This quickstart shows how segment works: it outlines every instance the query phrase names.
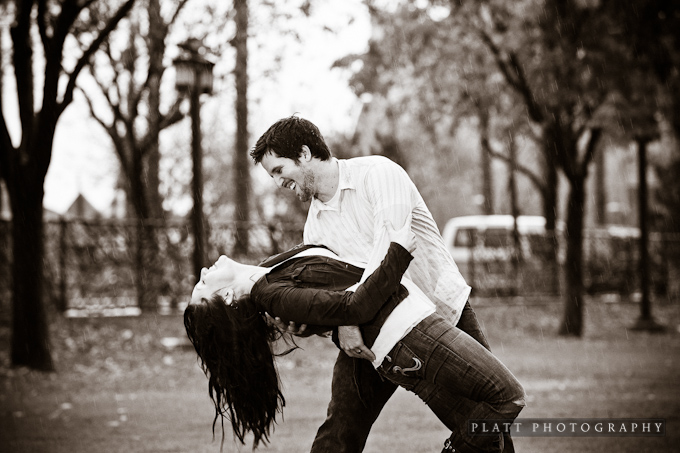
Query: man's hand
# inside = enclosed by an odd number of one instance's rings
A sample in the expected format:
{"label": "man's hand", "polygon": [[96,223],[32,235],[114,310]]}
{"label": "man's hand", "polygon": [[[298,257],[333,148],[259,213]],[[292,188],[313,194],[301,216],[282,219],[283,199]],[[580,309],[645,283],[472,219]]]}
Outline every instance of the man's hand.
{"label": "man's hand", "polygon": [[295,322],[292,321],[287,324],[278,317],[272,317],[267,313],[265,313],[267,320],[269,324],[273,324],[277,329],[283,333],[289,333],[293,335],[301,335],[307,329],[307,324],[302,324],[298,326]]}
{"label": "man's hand", "polygon": [[351,357],[355,358],[366,359],[370,361],[375,360],[375,356],[370,349],[367,348],[364,344],[359,327],[355,326],[338,326],[338,337],[340,345],[344,352]]}

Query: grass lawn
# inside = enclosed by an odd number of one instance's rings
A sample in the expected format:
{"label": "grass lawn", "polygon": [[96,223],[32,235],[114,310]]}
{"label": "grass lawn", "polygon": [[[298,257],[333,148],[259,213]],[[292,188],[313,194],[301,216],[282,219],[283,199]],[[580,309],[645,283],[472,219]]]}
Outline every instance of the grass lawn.
{"label": "grass lawn", "polygon": [[[181,316],[144,316],[130,318],[57,319],[52,325],[53,354],[58,372],[47,374],[9,368],[9,335],[7,325],[0,326],[0,452],[219,452],[220,444],[219,427],[214,441],[211,432],[213,410],[207,394],[207,380],[199,370],[193,350],[178,348],[169,350],[160,344],[161,337],[184,336]],[[559,301],[545,305],[534,305],[528,300],[513,301],[500,299],[472,301],[496,354],[516,374],[528,393],[528,404],[520,418],[666,418],[667,436],[660,438],[514,438],[517,452],[679,452],[680,435],[680,304],[655,304],[654,317],[668,327],[665,333],[652,334],[628,330],[638,316],[638,305],[624,303],[608,304],[598,299],[588,299],[585,312],[586,328],[582,339],[563,338],[556,335],[562,308]],[[268,446],[260,446],[259,452],[308,452],[318,426],[322,423],[330,393],[330,378],[336,351],[329,339],[313,338],[298,342],[303,348],[279,360],[287,405]],[[400,390],[389,402],[372,431],[365,452],[439,452],[448,432],[416,396]],[[251,445],[239,446],[227,430],[223,452],[251,452]]]}

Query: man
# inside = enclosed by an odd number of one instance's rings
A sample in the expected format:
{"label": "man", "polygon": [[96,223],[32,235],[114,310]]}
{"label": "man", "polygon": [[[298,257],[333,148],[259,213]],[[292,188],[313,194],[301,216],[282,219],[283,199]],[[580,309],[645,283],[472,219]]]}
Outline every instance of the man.
{"label": "man", "polygon": [[[301,202],[311,201],[304,232],[304,243],[325,245],[342,258],[368,264],[385,253],[378,249],[377,236],[386,222],[398,228],[410,221],[418,246],[406,275],[435,303],[438,312],[485,346],[489,347],[468,301],[470,290],[447,250],[434,220],[417,189],[404,170],[395,163],[382,156],[369,156],[343,160],[333,158],[318,128],[307,120],[295,116],[277,121],[258,140],[250,155],[256,163],[261,164],[280,188],[293,190]],[[373,354],[363,343],[359,329],[353,325],[339,328],[339,341],[342,348],[334,367],[331,398],[326,421],[319,429],[311,453],[361,452],[373,423],[397,386],[381,380],[369,362],[374,359]],[[363,386],[370,382],[370,393],[356,388],[353,378],[358,366]],[[455,451],[451,445],[457,443],[453,436],[442,451]],[[507,436],[504,451],[513,452],[512,443]],[[460,407],[472,404],[469,400],[459,398]],[[434,391],[428,404],[437,404],[437,395]]]}

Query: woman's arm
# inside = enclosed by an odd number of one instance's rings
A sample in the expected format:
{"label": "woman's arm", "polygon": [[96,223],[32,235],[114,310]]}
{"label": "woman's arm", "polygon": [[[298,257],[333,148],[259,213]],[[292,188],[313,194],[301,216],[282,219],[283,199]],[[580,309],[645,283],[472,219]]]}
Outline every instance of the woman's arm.
{"label": "woman's arm", "polygon": [[320,289],[295,287],[293,281],[272,283],[258,282],[250,295],[270,314],[295,322],[328,326],[357,325],[370,321],[382,306],[398,288],[402,276],[413,258],[409,252],[397,243],[391,243],[385,258],[368,279],[353,292],[345,291],[331,291]]}

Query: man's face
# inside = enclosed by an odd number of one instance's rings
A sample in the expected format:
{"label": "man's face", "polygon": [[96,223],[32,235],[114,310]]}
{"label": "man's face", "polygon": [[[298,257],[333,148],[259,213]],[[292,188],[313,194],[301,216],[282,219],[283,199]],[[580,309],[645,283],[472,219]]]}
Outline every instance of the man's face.
{"label": "man's face", "polygon": [[315,180],[313,172],[307,166],[308,161],[303,156],[298,163],[292,159],[280,157],[270,151],[264,155],[261,161],[263,167],[274,180],[278,187],[294,191],[299,200],[305,202],[309,201],[315,194]]}

